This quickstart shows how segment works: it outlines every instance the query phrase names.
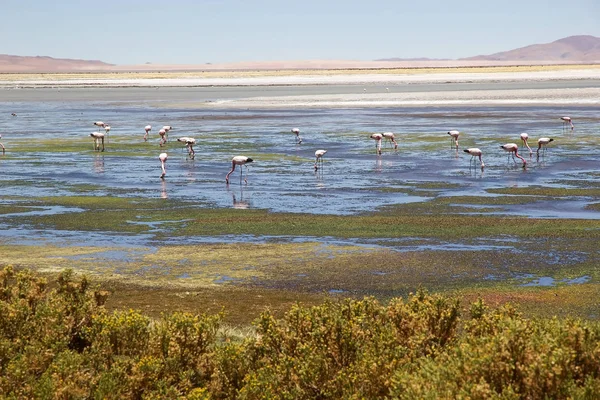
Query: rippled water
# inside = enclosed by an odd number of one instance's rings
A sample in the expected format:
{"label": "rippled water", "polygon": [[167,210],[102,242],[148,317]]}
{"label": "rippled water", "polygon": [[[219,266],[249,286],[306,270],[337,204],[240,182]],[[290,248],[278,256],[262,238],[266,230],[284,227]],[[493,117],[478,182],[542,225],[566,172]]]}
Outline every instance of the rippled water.
{"label": "rippled water", "polygon": [[[373,210],[385,205],[428,201],[433,197],[431,189],[416,190],[430,184],[449,186],[435,191],[438,196],[487,195],[486,189],[513,187],[596,187],[600,164],[599,115],[596,108],[562,103],[558,100],[541,105],[480,106],[476,104],[453,106],[449,99],[447,105],[376,107],[319,107],[289,107],[289,99],[295,96],[338,96],[341,103],[349,97],[391,92],[380,86],[346,86],[227,88],[36,89],[0,90],[0,132],[8,153],[0,158],[0,195],[39,196],[80,194],[77,185],[95,185],[94,195],[118,194],[123,196],[164,197],[197,201],[203,207],[263,208],[268,210],[341,215]],[[421,93],[445,91],[447,99],[473,91],[480,97],[493,98],[496,90],[509,91],[526,87],[542,97],[557,90],[600,86],[597,81],[492,84],[408,85],[390,88],[392,93]],[[516,206],[504,206],[499,212],[546,218],[599,218],[600,214],[583,208],[598,199],[579,199],[569,202],[546,201]],[[519,143],[520,132],[528,132],[534,151],[537,138],[544,136],[556,139],[539,160],[524,153],[529,162],[525,170],[508,158],[499,145],[509,142]],[[59,145],[89,137],[98,119],[111,124],[110,140],[104,153],[93,152],[91,137],[87,148],[75,151],[49,152],[41,144],[52,138]],[[227,187],[224,179],[231,166],[231,156],[248,155],[256,161],[247,169],[248,184],[240,184],[237,169]],[[384,145],[383,155],[377,156],[371,133],[393,131],[399,143],[398,152]],[[479,147],[484,151],[485,171],[469,167],[470,156],[461,151],[467,147]],[[195,160],[188,159],[182,146],[173,140],[179,136],[194,136],[198,141]],[[269,97],[264,107],[257,101],[252,108],[219,107],[221,101],[234,102]],[[159,148],[157,131],[163,125],[173,125],[167,148]],[[461,130],[460,151],[452,150],[447,132],[452,129]],[[316,149],[326,149],[324,167],[315,174],[313,166]],[[169,153],[166,180],[160,180],[159,152]],[[564,131],[559,116],[573,116],[575,131]],[[150,142],[143,142],[143,127],[149,123],[153,126]],[[301,129],[302,144],[297,144],[290,130],[293,126]],[[273,98],[288,104],[280,108],[273,106]]]}

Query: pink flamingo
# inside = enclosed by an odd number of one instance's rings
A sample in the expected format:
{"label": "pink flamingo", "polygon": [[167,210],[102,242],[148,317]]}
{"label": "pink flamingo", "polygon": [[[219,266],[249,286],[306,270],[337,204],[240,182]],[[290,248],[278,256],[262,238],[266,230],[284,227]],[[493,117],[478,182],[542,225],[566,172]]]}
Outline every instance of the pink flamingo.
{"label": "pink flamingo", "polygon": [[[2,152],[4,156],[5,153],[5,148],[3,144],[1,142],[0,145],[1,149],[2,147]],[[0,138],[1,140],[2,136],[0,133]]]}
{"label": "pink flamingo", "polygon": [[161,163],[162,174],[161,174],[160,178],[163,179],[165,178],[166,172],[165,164],[167,160],[168,156],[167,153],[160,153],[158,157]]}
{"label": "pink flamingo", "polygon": [[455,147],[457,150],[459,146],[458,142],[458,139],[460,132],[456,130],[452,130],[447,132],[451,137],[451,147],[453,141],[455,145]]}
{"label": "pink flamingo", "polygon": [[544,137],[539,139],[538,140],[538,148],[536,153],[539,155],[540,148],[541,149],[542,149],[544,155],[545,153],[546,147],[549,143],[553,141],[555,139],[549,138]]}
{"label": "pink flamingo", "polygon": [[389,140],[394,145],[394,149],[397,149],[398,145],[396,141],[395,140],[395,136],[393,132],[385,132],[383,133],[382,134],[383,138],[385,138]]}
{"label": "pink flamingo", "polygon": [[574,125],[573,125],[571,117],[565,116],[564,116],[560,118],[563,122],[563,128],[566,128],[570,123],[571,130],[574,130]]}
{"label": "pink flamingo", "polygon": [[164,126],[161,128],[165,131],[166,137],[164,142],[166,143],[167,142],[166,138],[168,138],[168,135],[171,129],[172,131],[173,127],[171,126]]}
{"label": "pink flamingo", "polygon": [[105,134],[101,132],[93,132],[89,135],[94,139],[94,144],[93,146],[94,150],[99,150],[99,144],[101,140],[103,145],[104,145],[104,138]]}
{"label": "pink flamingo", "polygon": [[528,139],[529,137],[527,133],[522,133],[521,132],[520,137],[525,147],[526,146],[528,148],[530,155],[531,156],[533,152],[529,145],[528,144]]}
{"label": "pink flamingo", "polygon": [[370,138],[376,140],[376,151],[380,156],[381,154],[381,143],[383,136],[382,134],[377,133],[370,135]]}
{"label": "pink flamingo", "polygon": [[160,129],[158,133],[159,133],[160,138],[159,145],[162,147],[164,143],[168,142],[167,141],[165,135],[166,137],[166,133],[165,129]]}
{"label": "pink flamingo", "polygon": [[318,168],[318,164],[323,162],[323,157],[327,152],[327,150],[317,150],[315,153],[316,160],[314,166],[315,172]]}
{"label": "pink flamingo", "polygon": [[100,127],[103,127],[104,128],[106,124],[105,123],[101,121],[96,121],[98,122],[94,122],[93,125]]}
{"label": "pink flamingo", "polygon": [[104,152],[105,148],[104,145],[104,141],[105,133],[98,132],[94,132],[89,135],[93,138],[94,138],[94,149],[97,151],[99,151],[99,141],[103,142],[102,143],[102,150],[100,151]]}
{"label": "pink flamingo", "polygon": [[296,135],[296,142],[297,144],[301,144],[302,142],[302,140],[300,136],[299,135],[300,131],[299,128],[294,128],[290,131]]}
{"label": "pink flamingo", "polygon": [[514,161],[514,157],[521,159],[523,163],[523,167],[525,167],[527,163],[525,159],[521,156],[518,153],[518,145],[514,143],[509,143],[504,145],[500,146],[501,148],[511,154],[512,154]]}
{"label": "pink flamingo", "polygon": [[195,153],[192,146],[196,144],[196,140],[195,138],[187,137],[181,137],[177,139],[178,142],[185,143],[186,147],[188,150],[188,154],[192,160],[195,156]]}
{"label": "pink flamingo", "polygon": [[482,171],[485,166],[483,161],[482,160],[482,151],[478,148],[469,148],[464,150],[464,152],[469,154],[472,156],[470,160],[470,167],[472,162],[475,160],[475,157],[478,157],[481,164],[481,167]]}
{"label": "pink flamingo", "polygon": [[151,124],[144,127],[145,132],[144,137],[144,141],[147,141],[148,135],[152,128]]}
{"label": "pink flamingo", "polygon": [[[250,163],[254,160],[250,158],[245,156],[236,156],[232,158],[232,168],[226,176],[226,183],[229,184],[229,176],[234,172],[236,165],[240,165],[240,184],[242,180],[243,171],[242,173],[242,166],[247,165],[245,164]],[[243,182],[247,183],[247,177]]]}

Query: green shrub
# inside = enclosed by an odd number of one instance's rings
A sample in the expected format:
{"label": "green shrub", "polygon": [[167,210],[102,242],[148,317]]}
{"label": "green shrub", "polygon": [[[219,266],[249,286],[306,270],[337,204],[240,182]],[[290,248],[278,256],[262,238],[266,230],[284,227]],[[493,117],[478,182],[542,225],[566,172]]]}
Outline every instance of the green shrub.
{"label": "green shrub", "polygon": [[591,321],[548,319],[526,319],[512,306],[504,305],[492,310],[481,301],[471,304],[469,317],[463,320],[459,316],[460,305],[456,299],[419,291],[406,300],[394,299],[383,305],[375,299],[329,301],[314,307],[293,306],[281,319],[266,311],[255,322],[255,333],[242,340],[224,336],[219,331],[223,315],[210,316],[175,313],[153,320],[134,310],[107,312],[103,306],[107,293],[91,289],[86,278],[75,280],[70,270],[60,274],[52,290],[45,279],[29,271],[16,272],[10,267],[0,271],[0,398],[141,399],[340,399],[386,398],[423,399],[493,399],[600,398],[600,324]]}

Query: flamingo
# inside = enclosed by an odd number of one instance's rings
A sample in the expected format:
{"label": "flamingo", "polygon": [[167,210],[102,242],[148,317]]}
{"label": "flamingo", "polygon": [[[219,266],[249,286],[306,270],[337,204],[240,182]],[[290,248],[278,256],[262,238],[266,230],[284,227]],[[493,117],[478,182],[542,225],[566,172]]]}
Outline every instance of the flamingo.
{"label": "flamingo", "polygon": [[375,140],[376,140],[376,150],[379,155],[381,155],[381,143],[383,136],[382,134],[376,133],[377,134],[373,134],[369,137],[371,138]]}
{"label": "flamingo", "polygon": [[94,122],[93,125],[100,127],[105,127],[106,124],[105,123],[101,121],[96,121],[98,122]]}
{"label": "flamingo", "polygon": [[571,130],[574,130],[574,125],[573,125],[571,117],[565,116],[559,118],[563,121],[563,128],[566,128],[570,123]]}
{"label": "flamingo", "polygon": [[[2,147],[2,152],[4,156],[5,153],[5,148],[3,144],[1,142],[0,145],[1,149]],[[0,138],[1,140],[2,136],[0,133]]]}
{"label": "flamingo", "polygon": [[528,139],[529,137],[527,133],[522,133],[521,132],[520,137],[524,145],[528,148],[530,155],[531,156],[533,152],[529,145],[528,144]]}
{"label": "flamingo", "polygon": [[161,174],[160,178],[163,179],[165,178],[166,172],[165,164],[167,160],[168,156],[167,153],[160,153],[158,157],[161,163],[162,174]]}
{"label": "flamingo", "polygon": [[296,142],[297,144],[301,144],[302,142],[302,140],[300,136],[299,135],[300,131],[299,128],[294,128],[290,131],[296,135]]}
{"label": "flamingo", "polygon": [[500,146],[501,148],[509,153],[513,155],[513,161],[515,156],[520,159],[521,159],[523,163],[523,167],[525,167],[527,163],[525,159],[521,156],[518,153],[518,145],[514,143],[510,143]]}
{"label": "flamingo", "polygon": [[316,160],[314,166],[315,172],[318,168],[318,164],[323,162],[323,158],[322,158],[327,152],[327,150],[317,150],[315,153]]}
{"label": "flamingo", "polygon": [[456,130],[452,130],[447,132],[447,134],[451,136],[451,148],[452,146],[452,142],[454,142],[455,147],[457,150],[459,146],[458,143],[458,138],[460,134],[460,132]]}
{"label": "flamingo", "polygon": [[390,142],[394,144],[394,149],[397,149],[398,145],[396,141],[395,140],[395,136],[393,132],[386,132],[382,133],[383,138],[385,138],[389,140]]}
{"label": "flamingo", "polygon": [[[229,176],[234,172],[236,165],[240,165],[240,184],[242,180],[243,171],[242,173],[242,166],[247,165],[245,164],[250,163],[254,160],[246,156],[236,156],[232,158],[232,168],[226,176],[226,183],[229,184]],[[247,183],[247,178],[243,180],[245,181],[243,182]]]}
{"label": "flamingo", "polygon": [[13,112],[12,114],[11,112],[11,116],[16,117],[17,115],[17,114]]}
{"label": "flamingo", "polygon": [[185,143],[188,150],[188,153],[191,159],[194,159],[195,155],[195,153],[192,146],[196,144],[196,140],[195,138],[187,137],[181,137],[176,140],[179,142]]}
{"label": "flamingo", "polygon": [[482,160],[482,151],[478,148],[469,148],[464,150],[464,152],[469,154],[472,156],[470,160],[470,167],[472,162],[475,160],[475,157],[478,157],[481,164],[481,167],[482,171],[485,166],[484,162]]}
{"label": "flamingo", "polygon": [[166,133],[165,129],[160,129],[158,133],[159,133],[160,138],[159,145],[162,147],[164,143],[168,142],[167,141],[165,137]]}
{"label": "flamingo", "polygon": [[152,128],[152,126],[151,125],[147,125],[146,127],[145,125],[144,131],[145,129],[144,141],[147,141],[148,135]]}
{"label": "flamingo", "polygon": [[94,132],[89,135],[93,138],[94,138],[94,149],[97,151],[99,151],[99,142],[101,139],[102,145],[102,151],[103,153],[105,149],[104,145],[104,141],[105,133],[98,132]]}
{"label": "flamingo", "polygon": [[[168,137],[168,133],[174,128],[171,126],[163,126],[162,128],[165,132],[166,134],[167,139]],[[166,140],[165,138],[165,142],[166,144]]]}
{"label": "flamingo", "polygon": [[544,155],[545,153],[546,147],[549,143],[553,141],[555,139],[549,138],[544,137],[539,139],[538,140],[538,148],[536,153],[539,155],[540,148],[541,149],[542,149]]}

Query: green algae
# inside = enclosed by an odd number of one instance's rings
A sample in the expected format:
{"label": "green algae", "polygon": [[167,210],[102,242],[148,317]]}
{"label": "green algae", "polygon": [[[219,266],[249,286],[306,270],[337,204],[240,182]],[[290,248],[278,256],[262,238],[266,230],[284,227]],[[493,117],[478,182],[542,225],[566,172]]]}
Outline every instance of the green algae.
{"label": "green algae", "polygon": [[600,203],[591,203],[593,204],[588,204],[585,208],[589,210],[598,211],[600,211]]}
{"label": "green algae", "polygon": [[0,215],[4,215],[17,213],[21,213],[33,211],[37,210],[37,208],[28,206],[18,205],[4,205],[0,204]]}
{"label": "green algae", "polygon": [[535,196],[558,197],[600,197],[600,188],[589,188],[585,189],[579,188],[558,188],[552,187],[530,186],[532,187],[514,188],[507,188],[489,189],[488,192],[500,194],[519,195],[531,195]]}
{"label": "green algae", "polygon": [[[82,208],[84,212],[46,215],[7,216],[6,221],[14,225],[24,224],[39,228],[87,231],[95,230],[131,233],[141,233],[153,231],[158,239],[180,236],[254,235],[285,236],[327,236],[345,238],[379,238],[413,237],[456,238],[493,237],[501,235],[511,235],[529,237],[564,237],[573,238],[587,236],[600,237],[600,221],[590,220],[555,219],[551,220],[504,216],[492,216],[481,214],[466,216],[456,213],[441,203],[413,205],[403,205],[385,208],[381,211],[359,215],[344,216],[289,213],[274,213],[263,210],[212,209],[202,208],[196,203],[171,201],[166,199],[127,198],[106,196],[87,196],[59,197],[41,197],[35,202],[21,204],[27,206],[51,205]],[[458,198],[449,198],[443,201],[457,202]],[[464,212],[466,208],[460,207],[460,211]],[[163,226],[158,230],[154,226]]]}

